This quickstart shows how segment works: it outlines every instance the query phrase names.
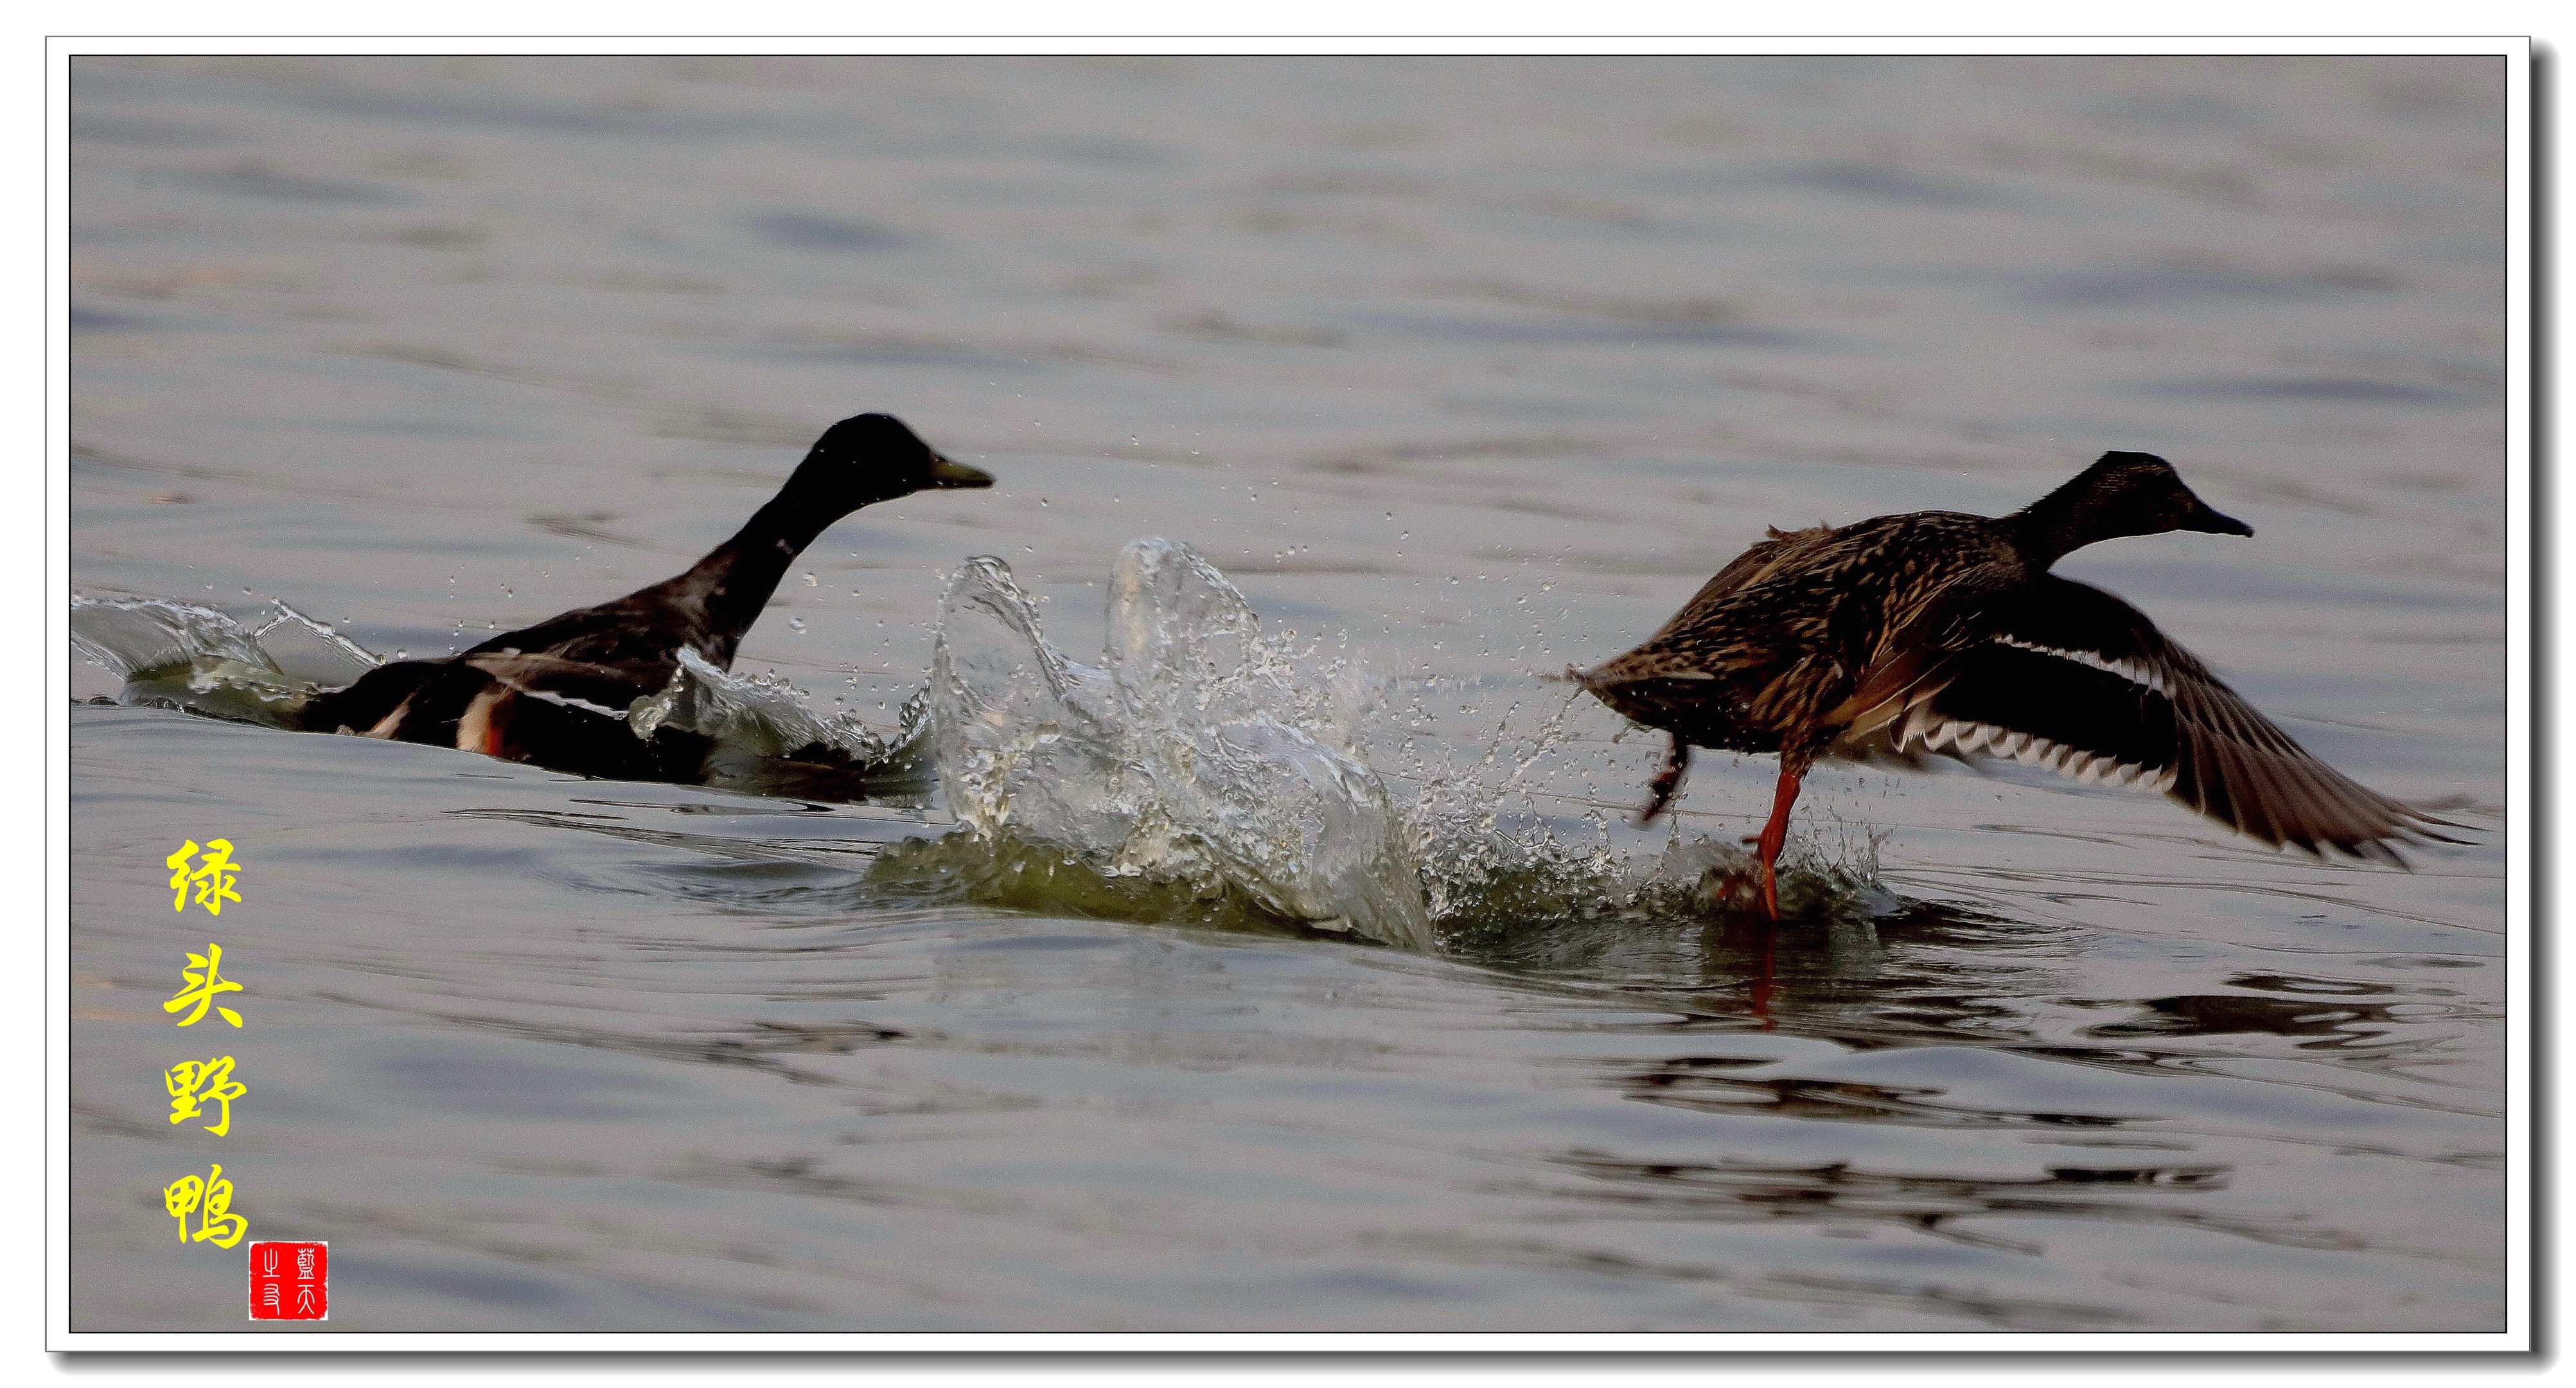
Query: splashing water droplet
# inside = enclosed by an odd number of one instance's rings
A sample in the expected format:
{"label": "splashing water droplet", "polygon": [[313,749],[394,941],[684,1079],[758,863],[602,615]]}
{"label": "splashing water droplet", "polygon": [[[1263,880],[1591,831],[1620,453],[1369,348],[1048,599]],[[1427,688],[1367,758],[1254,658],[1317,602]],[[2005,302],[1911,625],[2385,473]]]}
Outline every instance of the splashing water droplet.
{"label": "splashing water droplet", "polygon": [[1108,645],[1100,668],[1071,662],[1040,634],[1038,608],[997,558],[970,560],[945,598],[929,693],[944,789],[967,834],[998,852],[1048,844],[1110,879],[1167,882],[1203,896],[1238,895],[1271,914],[1419,949],[1435,942],[1387,788],[1359,756],[1347,698],[1303,683],[1285,642],[1267,639],[1241,593],[1195,551],[1172,541],[1144,540],[1121,552],[1111,583]]}

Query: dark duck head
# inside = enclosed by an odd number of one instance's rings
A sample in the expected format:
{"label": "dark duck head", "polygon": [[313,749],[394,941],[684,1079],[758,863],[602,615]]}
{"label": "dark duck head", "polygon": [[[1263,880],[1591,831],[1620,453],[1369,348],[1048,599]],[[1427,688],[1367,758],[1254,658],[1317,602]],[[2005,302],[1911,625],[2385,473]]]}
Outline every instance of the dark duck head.
{"label": "dark duck head", "polygon": [[945,456],[892,416],[874,412],[848,418],[830,427],[816,442],[771,505],[787,504],[820,517],[825,526],[859,508],[924,490],[991,487],[995,480],[990,474]]}
{"label": "dark duck head", "polygon": [[2178,530],[2245,536],[2255,533],[2249,525],[2215,511],[2191,491],[2168,461],[2148,453],[2109,451],[2085,471],[2012,517],[2022,551],[2043,567],[2075,549],[2111,538],[2160,534]]}

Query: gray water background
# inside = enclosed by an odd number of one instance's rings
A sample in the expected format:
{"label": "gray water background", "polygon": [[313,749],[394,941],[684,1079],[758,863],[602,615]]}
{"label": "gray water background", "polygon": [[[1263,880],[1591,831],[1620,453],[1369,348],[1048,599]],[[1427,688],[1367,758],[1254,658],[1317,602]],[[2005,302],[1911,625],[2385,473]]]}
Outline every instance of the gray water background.
{"label": "gray water background", "polygon": [[[433,654],[669,574],[733,529],[833,418],[883,408],[1002,478],[992,493],[909,497],[837,525],[791,575],[740,662],[886,721],[926,667],[942,574],[978,552],[1010,561],[1068,651],[1096,651],[1109,560],[1136,536],[1187,539],[1233,576],[1272,625],[1351,644],[1389,684],[1384,737],[1464,766],[1565,699],[1537,675],[1633,645],[1765,525],[2023,504],[2110,447],[2155,450],[2258,536],[2121,540],[2061,566],[2137,602],[2309,746],[2360,780],[2476,828],[2408,873],[2272,854],[2157,799],[2022,774],[1819,774],[1797,837],[1913,903],[1873,922],[1784,931],[1758,1006],[1759,932],[1728,921],[1487,920],[1438,958],[1290,933],[890,900],[865,885],[873,852],[939,817],[589,781],[431,748],[294,735],[147,709],[73,709],[73,1327],[243,1329],[239,1255],[178,1242],[159,1187],[221,1160],[254,1236],[331,1240],[337,1329],[2481,1330],[2504,1315],[2505,554],[2502,61],[2490,59],[231,59],[74,62],[72,581],[81,593],[295,604],[382,653]],[[208,938],[224,943],[245,1096],[227,1138],[170,1125],[158,1073],[212,1040],[159,1009]],[[1566,818],[1637,803],[1658,748],[1587,705],[1535,773]],[[1769,763],[1702,757],[1681,832],[1730,840],[1765,806]],[[174,915],[162,855],[218,834],[238,845],[243,905]]]}

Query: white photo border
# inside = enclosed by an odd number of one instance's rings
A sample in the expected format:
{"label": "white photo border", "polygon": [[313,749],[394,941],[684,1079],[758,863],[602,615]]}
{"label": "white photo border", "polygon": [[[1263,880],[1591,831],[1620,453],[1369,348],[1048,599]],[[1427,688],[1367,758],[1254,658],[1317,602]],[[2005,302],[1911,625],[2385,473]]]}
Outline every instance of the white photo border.
{"label": "white photo border", "polygon": [[[207,36],[47,38],[46,45],[44,537],[45,1049],[45,1350],[312,1353],[386,1351],[983,1352],[1349,1353],[2006,1352],[2529,1353],[2540,1345],[2534,1330],[2535,1145],[2533,743],[2534,646],[2533,41],[2525,37],[1887,37],[1525,36],[1489,37],[1086,35],[959,36],[898,35],[826,37]],[[147,54],[310,55],[1111,55],[2136,55],[2491,55],[2506,60],[2507,612],[2507,1314],[2504,1330],[2489,1333],[1909,1332],[1398,1333],[1000,1332],[341,1332],[279,1336],[231,1332],[79,1332],[69,1326],[69,460],[69,66],[74,57]],[[2552,838],[2576,849],[2563,822]]]}

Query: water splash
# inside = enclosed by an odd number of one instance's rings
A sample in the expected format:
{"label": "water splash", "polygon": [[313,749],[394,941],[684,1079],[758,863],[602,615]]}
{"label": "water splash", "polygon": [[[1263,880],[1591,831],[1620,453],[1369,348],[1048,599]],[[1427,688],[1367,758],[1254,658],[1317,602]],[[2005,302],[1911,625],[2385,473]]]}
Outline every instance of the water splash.
{"label": "water splash", "polygon": [[[1108,644],[1098,667],[1072,661],[1044,638],[1036,606],[998,558],[971,559],[950,584],[928,694],[941,780],[963,832],[937,844],[902,845],[879,861],[880,886],[961,893],[982,903],[1166,919],[1186,900],[1209,923],[1283,919],[1418,949],[1480,948],[1498,939],[1582,923],[1696,922],[1731,915],[1726,881],[1752,862],[1744,850],[1673,830],[1662,840],[1615,828],[1610,812],[1562,793],[1561,779],[1587,774],[1566,752],[1579,703],[1554,701],[1534,730],[1512,704],[1480,750],[1409,744],[1392,755],[1400,774],[1382,779],[1368,752],[1370,685],[1358,669],[1266,635],[1240,592],[1208,561],[1175,541],[1139,540],[1120,554],[1109,593]],[[1781,906],[1792,920],[1864,922],[1899,905],[1876,881],[1874,840],[1855,846],[1848,832],[1834,848],[1800,840],[1781,864]]]}
{"label": "water splash", "polygon": [[713,742],[704,767],[704,784],[754,793],[844,800],[867,799],[926,804],[929,788],[927,704],[918,693],[903,706],[899,728],[882,734],[854,713],[819,714],[804,691],[783,678],[722,670],[691,648],[678,651],[678,668],[664,690],[635,702],[625,716],[636,736],[648,740],[665,729],[699,734]]}
{"label": "water splash", "polygon": [[1184,886],[1210,899],[1238,893],[1280,917],[1406,947],[1431,949],[1435,937],[1400,815],[1356,743],[1355,680],[1303,667],[1286,643],[1266,636],[1240,592],[1194,550],[1170,540],[1140,540],[1122,550],[1109,588],[1109,641],[1100,668],[1073,663],[1043,638],[1036,609],[1000,559],[978,558],[961,567],[946,597],[928,699],[947,799],[968,836],[990,843],[1043,844],[1068,852],[1101,875]]}
{"label": "water splash", "polygon": [[381,662],[361,647],[283,602],[272,600],[273,616],[253,628],[218,609],[161,598],[97,599],[74,595],[69,629],[75,649],[123,682],[119,703],[179,709],[215,718],[293,728],[306,701],[326,686],[348,683]]}
{"label": "water splash", "polygon": [[[1745,847],[1688,832],[1674,815],[1659,836],[1624,828],[1628,810],[1597,800],[1598,763],[1576,756],[1577,720],[1597,710],[1578,692],[1543,702],[1534,727],[1525,704],[1506,705],[1479,751],[1408,741],[1399,753],[1402,779],[1417,787],[1404,816],[1431,910],[1455,948],[1529,929],[1598,921],[1632,924],[1703,921],[1742,910],[1746,903],[1731,892],[1757,864]],[[1811,831],[1794,836],[1777,866],[1783,919],[1827,923],[1861,923],[1899,909],[1900,901],[1877,881],[1881,831],[1835,819],[1830,837]]]}

